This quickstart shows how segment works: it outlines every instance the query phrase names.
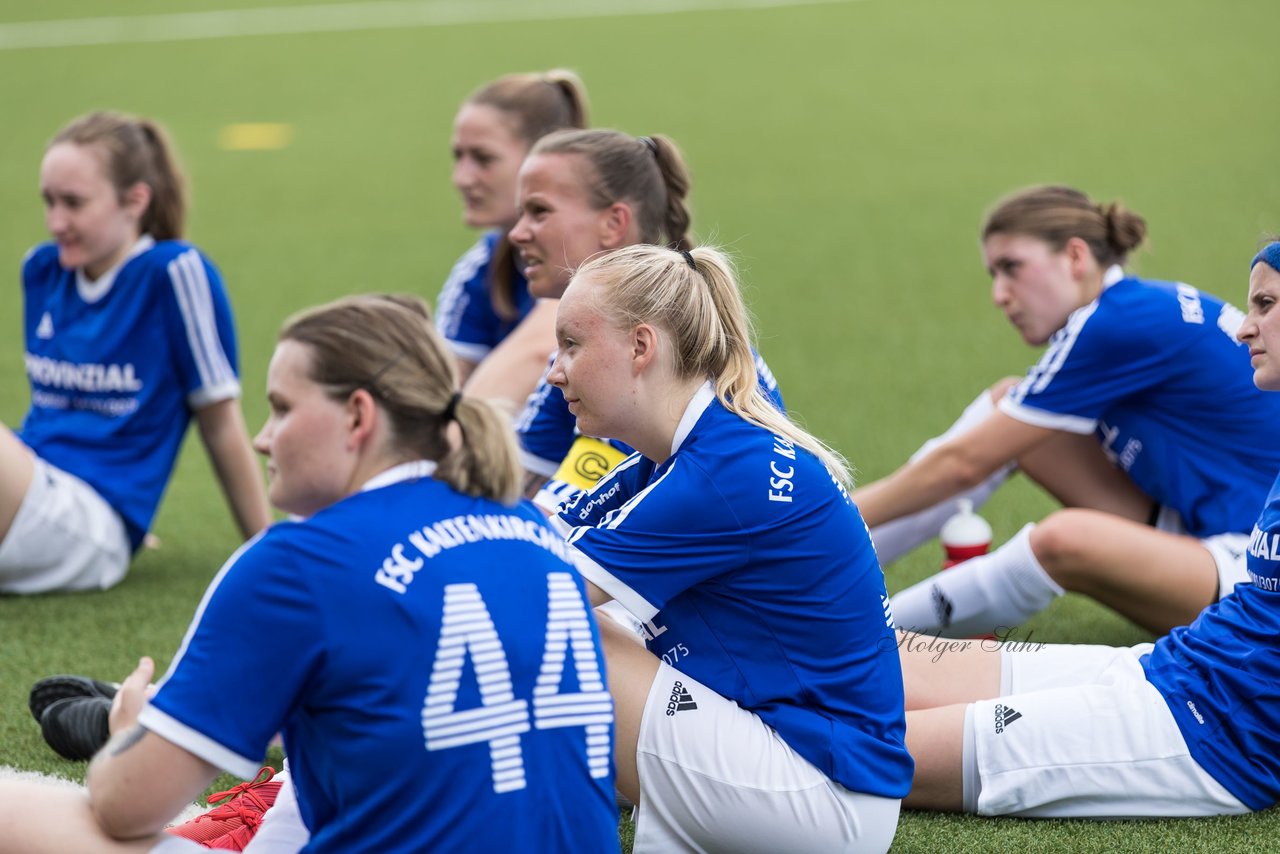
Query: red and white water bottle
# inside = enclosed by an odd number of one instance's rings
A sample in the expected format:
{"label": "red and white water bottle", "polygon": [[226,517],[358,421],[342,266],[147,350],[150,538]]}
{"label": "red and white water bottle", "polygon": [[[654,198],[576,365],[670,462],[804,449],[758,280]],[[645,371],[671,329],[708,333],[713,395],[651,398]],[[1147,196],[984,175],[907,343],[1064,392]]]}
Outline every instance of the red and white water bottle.
{"label": "red and white water bottle", "polygon": [[958,512],[947,520],[941,528],[939,538],[945,553],[944,570],[970,559],[988,553],[992,538],[992,529],[985,519],[974,512],[972,501],[966,498],[956,500]]}

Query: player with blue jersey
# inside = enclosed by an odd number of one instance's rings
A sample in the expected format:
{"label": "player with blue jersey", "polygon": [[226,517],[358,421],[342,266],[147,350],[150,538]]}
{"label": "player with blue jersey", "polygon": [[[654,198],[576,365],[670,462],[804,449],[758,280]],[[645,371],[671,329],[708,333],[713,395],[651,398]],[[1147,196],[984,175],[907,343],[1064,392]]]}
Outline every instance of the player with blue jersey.
{"label": "player with blue jersey", "polygon": [[[1195,621],[1152,643],[1126,649],[1092,646],[1022,644],[1018,650],[975,642],[942,650],[937,639],[906,633],[900,647],[906,685],[908,744],[917,761],[915,782],[906,803],[915,807],[993,815],[1100,818],[1222,815],[1267,809],[1280,801],[1280,530],[1280,482],[1275,481],[1247,543],[1247,580],[1204,610]],[[1280,392],[1280,243],[1271,243],[1256,257],[1250,274],[1249,309],[1238,331],[1250,354],[1257,388]]]}
{"label": "player with blue jersey", "polygon": [[[128,839],[154,834],[222,769],[251,777],[275,732],[283,733],[308,852],[466,850],[615,851],[619,848],[612,762],[613,716],[599,640],[569,547],[528,503],[517,503],[520,481],[517,453],[509,429],[490,404],[456,393],[452,360],[429,324],[425,307],[383,297],[354,297],[300,314],[286,323],[268,373],[269,419],[254,443],[268,458],[271,501],[298,520],[277,523],[233,556],[212,583],[168,672],[149,701],[144,699],[151,663],[145,661],[122,687],[112,721],[115,737],[89,767],[89,802],[77,801],[76,822],[39,821],[41,847],[25,847],[24,823],[7,842],[25,850],[97,850],[83,820],[100,822],[97,833]],[[149,840],[161,850],[204,850],[177,836]],[[36,800],[23,796],[27,819],[6,818],[6,829],[34,818]],[[262,644],[261,628],[270,627],[272,642]],[[455,421],[461,439],[448,438]]]}
{"label": "player with blue jersey", "polygon": [[540,301],[530,294],[507,235],[516,218],[516,184],[518,169],[531,146],[545,134],[561,128],[585,128],[588,109],[585,89],[576,74],[561,69],[537,74],[508,74],[482,87],[466,98],[454,121],[451,145],[454,162],[452,180],[462,199],[464,221],[470,228],[487,229],[478,242],[456,262],[436,303],[436,326],[452,348],[468,392],[508,402],[514,413],[540,377],[554,344],[554,301]]}
{"label": "player with blue jersey", "polygon": [[1250,380],[1247,349],[1236,340],[1241,311],[1187,284],[1136,278],[1119,266],[1146,235],[1143,219],[1117,205],[1099,206],[1070,188],[1042,186],[1006,198],[991,214],[983,230],[983,247],[996,301],[1029,344],[1049,343],[1046,352],[1025,378],[1000,384],[976,403],[946,436],[897,472],[854,493],[884,560],[891,559],[897,538],[909,527],[917,537],[937,532],[937,519],[950,515],[954,497],[969,489],[988,490],[1015,464],[1068,508],[1022,530],[997,551],[965,563],[895,595],[892,606],[901,625],[929,633],[963,636],[1007,632],[1069,590],[1089,595],[1158,634],[1188,622],[1246,578],[1243,556],[1253,518],[1280,463],[1280,446],[1266,440],[1270,426],[1280,421],[1280,397],[1261,393]]}
{"label": "player with blue jersey", "polygon": [[554,518],[575,550],[594,605],[614,600],[644,624],[647,650],[627,630],[601,622],[618,720],[618,788],[638,806],[634,851],[886,851],[913,768],[903,742],[903,696],[885,585],[864,524],[844,489],[850,480],[844,460],[787,419],[761,391],[750,346],[750,326],[728,260],[715,249],[680,251],[640,244],[608,253],[580,266],[561,302],[557,324],[558,355],[549,375],[586,434],[616,436],[638,450]]}
{"label": "player with blue jersey", "polygon": [[[691,182],[682,154],[672,140],[662,136],[636,138],[612,130],[561,131],[537,142],[520,170],[518,190],[520,217],[509,236],[518,249],[531,290],[537,297],[558,298],[564,291],[574,270],[597,253],[639,243],[660,244],[686,250],[693,247],[687,198]],[[526,404],[516,424],[527,478],[526,494],[550,512],[581,489],[589,487],[632,451],[627,445],[613,438],[581,435],[561,393],[544,375]],[[758,353],[756,359],[761,386],[781,409],[783,402],[773,375]]]}
{"label": "player with blue jersey", "polygon": [[148,120],[96,112],[72,122],[53,139],[42,163],[41,185],[52,242],[33,248],[23,263],[25,361],[32,404],[16,436],[0,426],[0,592],[21,593],[108,588],[121,580],[149,529],[190,421],[194,417],[240,528],[247,538],[270,522],[269,510],[240,410],[235,334],[230,306],[217,268],[196,248],[181,240],[186,209],[181,176],[165,134]]}

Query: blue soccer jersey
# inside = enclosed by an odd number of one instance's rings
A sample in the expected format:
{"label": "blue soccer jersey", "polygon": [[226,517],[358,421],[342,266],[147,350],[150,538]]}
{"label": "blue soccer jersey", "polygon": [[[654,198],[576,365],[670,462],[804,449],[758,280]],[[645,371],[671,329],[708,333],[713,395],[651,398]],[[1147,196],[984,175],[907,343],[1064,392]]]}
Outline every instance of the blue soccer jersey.
{"label": "blue soccer jersey", "polygon": [[1043,357],[999,404],[1003,412],[1026,423],[1083,434],[1095,433],[1108,456],[1152,499],[1179,512],[1189,534],[1200,537],[1229,532],[1248,532],[1267,493],[1271,476],[1280,466],[1280,447],[1270,439],[1280,418],[1280,395],[1263,393],[1254,387],[1248,351],[1234,338],[1243,318],[1239,310],[1188,285],[1128,278],[1117,266],[1108,270],[1100,297],[1071,314],[1066,325],[1054,335]]}
{"label": "blue soccer jersey", "polygon": [[1160,640],[1143,662],[1149,680],[1163,694],[1196,762],[1244,804],[1258,811],[1280,802],[1280,480],[1276,481],[1249,541],[1247,565],[1251,583],[1237,585],[1233,592],[1201,613],[1189,627],[1179,627]]}
{"label": "blue soccer jersey", "polygon": [[556,525],[585,557],[578,564],[585,576],[646,624],[649,649],[671,665],[759,716],[798,753],[833,780],[854,791],[899,799],[910,787],[914,765],[904,746],[903,686],[884,581],[863,520],[845,492],[816,457],[725,410],[707,384],[691,401],[677,432],[672,456],[659,466],[636,454],[562,510]]}
{"label": "blue soccer jersey", "polygon": [[87,482],[120,514],[135,550],[148,530],[168,480],[193,410],[240,395],[232,312],[217,269],[199,251],[186,243],[142,238],[122,266],[92,282],[59,265],[57,245],[45,244],[32,251],[23,266],[25,357],[32,402],[18,435],[38,456]]}
{"label": "blue soccer jersey", "polygon": [[[516,423],[516,431],[521,450],[522,464],[526,470],[549,478],[554,476],[573,446],[576,435],[576,419],[569,410],[562,391],[548,383],[546,373],[530,396]],[[785,405],[775,377],[759,353],[755,353],[755,362],[760,388],[781,411],[785,411]],[[604,437],[596,437],[606,441],[624,455],[629,455],[634,451],[622,442]]]}
{"label": "blue soccer jersey", "polygon": [[527,282],[520,272],[512,270],[513,294],[517,315],[513,318],[505,318],[499,315],[493,304],[491,292],[491,273],[495,248],[502,232],[492,231],[487,233],[456,262],[438,298],[435,319],[437,329],[446,340],[456,356],[477,364],[512,331],[532,308],[536,300],[528,291]]}
{"label": "blue soccer jersey", "polygon": [[180,650],[139,723],[218,767],[247,778],[255,773],[274,733],[282,730],[304,822],[312,834],[307,851],[616,851],[619,845],[612,765],[612,702],[605,683],[604,660],[583,584],[568,559],[570,550],[527,502],[510,509],[494,501],[464,496],[429,476],[431,463],[419,462],[393,468],[359,492],[301,522],[279,522],[230,559],[207,591]]}

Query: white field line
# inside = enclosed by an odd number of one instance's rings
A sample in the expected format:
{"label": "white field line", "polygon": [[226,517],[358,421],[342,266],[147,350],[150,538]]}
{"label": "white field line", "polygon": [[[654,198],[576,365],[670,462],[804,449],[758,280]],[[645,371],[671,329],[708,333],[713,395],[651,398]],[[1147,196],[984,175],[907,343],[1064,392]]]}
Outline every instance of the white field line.
{"label": "white field line", "polygon": [[102,17],[0,24],[0,50],[12,50],[180,41],[252,36],[270,36],[414,27],[440,27],[492,22],[528,22],[805,6],[845,4],[860,0],[625,0],[499,0],[490,3],[473,0],[439,0],[435,2],[400,2],[381,0],[375,2],[146,15],[127,17]]}

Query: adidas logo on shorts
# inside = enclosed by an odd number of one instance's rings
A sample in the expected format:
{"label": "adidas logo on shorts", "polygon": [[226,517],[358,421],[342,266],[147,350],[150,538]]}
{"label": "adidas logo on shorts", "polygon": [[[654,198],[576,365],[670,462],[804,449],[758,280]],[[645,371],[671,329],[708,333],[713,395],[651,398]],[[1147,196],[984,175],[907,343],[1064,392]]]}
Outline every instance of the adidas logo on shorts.
{"label": "adidas logo on shorts", "polygon": [[697,706],[692,697],[681,681],[677,680],[672,687],[666,710],[666,716],[674,716],[677,711],[697,710]]}
{"label": "adidas logo on shorts", "polygon": [[995,713],[995,734],[1001,734],[1007,726],[1023,716],[1022,714],[1013,709],[1002,704],[996,704],[994,711]]}

